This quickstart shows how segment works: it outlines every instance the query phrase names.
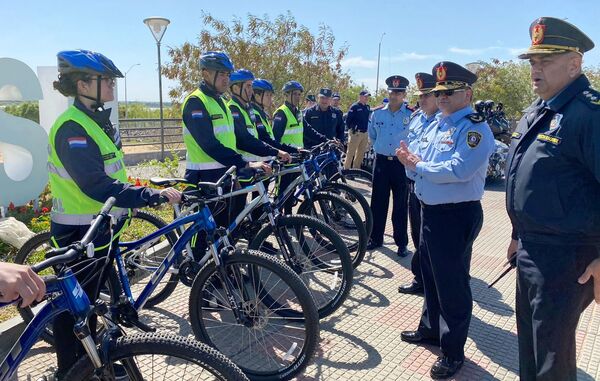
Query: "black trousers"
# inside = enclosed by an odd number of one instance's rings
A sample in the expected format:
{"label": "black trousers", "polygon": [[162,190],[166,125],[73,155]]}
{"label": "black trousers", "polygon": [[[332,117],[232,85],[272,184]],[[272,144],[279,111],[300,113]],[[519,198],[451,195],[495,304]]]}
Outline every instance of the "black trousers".
{"label": "black trousers", "polygon": [[[79,358],[85,354],[84,348],[74,334],[73,329],[75,321],[72,315],[68,311],[58,315],[53,322],[53,330],[55,341],[55,348],[57,356],[58,377],[62,377],[75,363]],[[98,261],[95,267],[87,267],[88,262],[83,259],[70,265],[71,269],[75,273],[77,280],[81,283],[87,280],[87,284],[82,284],[82,287],[92,302],[96,301],[97,295],[94,295],[97,285],[100,280],[98,276],[102,265],[104,261]],[[51,234],[55,242],[58,247],[64,247],[83,238],[90,226],[77,226],[57,224],[53,222],[51,225]],[[106,233],[97,237],[94,241],[95,247],[101,247],[106,245],[110,240],[110,234]],[[95,335],[97,321],[96,317],[92,316],[89,320],[90,331]],[[95,252],[95,258],[105,258],[108,253],[108,247]],[[119,231],[127,219],[122,219],[115,227],[115,232]]]}
{"label": "black trousers", "polygon": [[420,261],[420,256],[419,249],[421,233],[421,206],[419,201],[414,192],[414,181],[407,179],[408,181],[409,194],[408,207],[408,214],[411,227],[411,237],[415,246],[415,251],[411,260],[411,270],[413,274],[413,284],[422,286],[423,282]]}
{"label": "black trousers", "polygon": [[388,160],[388,156],[378,155],[376,157],[373,173],[373,185],[371,203],[371,208],[373,215],[373,228],[370,239],[377,244],[382,244],[387,220],[390,192],[393,194],[393,208],[392,215],[393,235],[395,243],[399,248],[403,248],[407,246],[408,242],[407,227],[408,229],[408,191],[407,180],[404,166],[394,156],[392,160]]}
{"label": "black trousers", "polygon": [[577,280],[584,272],[588,264],[600,254],[598,248],[591,246],[561,246],[523,242],[519,242],[517,261],[517,280],[516,313],[518,334],[520,377],[521,381],[536,380],[576,380],[576,329],[581,314],[593,299],[593,279],[581,286]]}
{"label": "black trousers", "polygon": [[[218,226],[223,227],[228,227],[230,223],[244,208],[246,199],[246,195],[242,195],[227,199],[224,203],[208,205]],[[229,168],[220,168],[211,170],[186,170],[185,175],[186,180],[191,183],[206,182],[216,182]],[[206,236],[205,232],[198,233],[198,238],[193,242],[192,247],[194,257],[197,261],[204,255],[207,246],[206,241]],[[224,194],[230,190],[224,189]]]}
{"label": "black trousers", "polygon": [[479,201],[449,204],[429,206],[422,204],[422,234],[420,247],[421,263],[425,298],[422,315],[418,330],[426,337],[439,338],[442,351],[446,356],[459,360],[464,359],[464,349],[472,313],[472,296],[469,281],[470,264],[473,244],[481,229],[483,221],[483,212]]}

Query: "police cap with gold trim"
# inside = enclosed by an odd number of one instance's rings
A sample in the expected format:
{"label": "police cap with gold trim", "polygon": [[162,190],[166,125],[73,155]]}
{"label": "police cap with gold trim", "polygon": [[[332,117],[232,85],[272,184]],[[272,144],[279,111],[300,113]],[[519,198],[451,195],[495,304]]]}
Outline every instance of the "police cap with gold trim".
{"label": "police cap with gold trim", "polygon": [[436,85],[436,81],[434,77],[428,73],[420,72],[415,74],[415,78],[417,87],[416,95],[424,95],[430,93]]}
{"label": "police cap with gold trim", "polygon": [[409,80],[402,76],[398,75],[395,75],[388,77],[385,81],[388,90],[396,90],[405,91],[409,84]]}
{"label": "police cap with gold trim", "polygon": [[469,87],[478,80],[476,75],[467,69],[458,64],[448,61],[442,61],[435,65],[432,70],[432,74],[436,81],[436,85],[433,89],[433,91],[444,90],[449,90],[465,88]]}
{"label": "police cap with gold trim", "polygon": [[529,32],[531,39],[531,45],[525,53],[519,55],[518,57],[522,59],[528,59],[531,55],[546,54],[558,54],[570,52],[575,52],[582,55],[594,47],[594,43],[588,36],[575,26],[566,21],[551,17],[540,17],[530,24]]}

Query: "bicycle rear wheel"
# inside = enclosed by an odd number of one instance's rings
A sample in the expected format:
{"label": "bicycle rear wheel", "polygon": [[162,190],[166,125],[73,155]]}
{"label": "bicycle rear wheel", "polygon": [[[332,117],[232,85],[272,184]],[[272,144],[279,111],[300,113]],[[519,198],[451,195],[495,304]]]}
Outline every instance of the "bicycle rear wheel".
{"label": "bicycle rear wheel", "polygon": [[[353,277],[352,261],[347,248],[341,237],[331,228],[316,218],[302,215],[280,216],[277,220],[275,229],[270,225],[265,226],[256,236],[249,245],[249,249],[256,249],[275,256],[285,261],[300,277],[310,291],[319,311],[319,317],[323,318],[331,314],[341,306],[348,296],[352,285]],[[282,249],[279,242],[283,242],[287,256]]]}
{"label": "bicycle rear wheel", "polygon": [[[233,254],[223,258],[226,279],[212,261],[202,268],[195,279],[191,289],[189,303],[191,325],[196,338],[216,348],[235,363],[253,380],[287,380],[292,378],[304,369],[315,353],[319,332],[319,325],[317,309],[306,287],[295,273],[281,261],[261,252],[236,250]],[[225,282],[229,283],[233,301],[227,296]]]}
{"label": "bicycle rear wheel", "polygon": [[368,238],[365,225],[358,212],[348,201],[337,195],[326,192],[320,191],[313,194],[313,198],[304,200],[298,209],[298,214],[310,215],[324,222],[338,233],[345,243],[348,248],[352,261],[353,267],[356,268],[362,261],[365,255]]}
{"label": "bicycle rear wheel", "polygon": [[[147,333],[120,337],[111,346],[109,353],[111,363],[117,363],[123,365],[129,379],[133,381],[152,380],[193,381],[199,380],[214,381],[247,381],[248,379],[238,367],[216,350],[191,338],[186,338],[164,333]],[[63,379],[67,381],[80,381],[95,380],[93,365],[86,355],[76,363],[69,371]]]}

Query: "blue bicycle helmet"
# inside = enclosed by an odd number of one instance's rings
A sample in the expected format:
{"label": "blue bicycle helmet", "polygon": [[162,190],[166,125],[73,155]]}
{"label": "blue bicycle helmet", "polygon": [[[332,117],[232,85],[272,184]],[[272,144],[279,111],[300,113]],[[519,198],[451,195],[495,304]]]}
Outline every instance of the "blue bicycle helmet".
{"label": "blue bicycle helmet", "polygon": [[253,88],[256,92],[256,90],[267,92],[274,92],[274,89],[272,83],[265,79],[263,79],[258,78],[253,81]]}
{"label": "blue bicycle helmet", "polygon": [[242,83],[248,81],[253,81],[255,78],[253,74],[250,70],[244,69],[239,69],[230,74],[230,86],[238,83]]}
{"label": "blue bicycle helmet", "polygon": [[285,83],[282,89],[283,92],[290,92],[295,90],[299,90],[303,93],[304,89],[302,85],[299,82],[295,81],[289,81]]}
{"label": "blue bicycle helmet", "polygon": [[199,61],[199,65],[200,69],[204,69],[217,71],[232,72],[234,71],[234,66],[231,60],[227,54],[223,52],[210,51],[201,55]]}
{"label": "blue bicycle helmet", "polygon": [[70,50],[66,51],[62,51],[57,54],[58,70],[60,74],[79,73],[86,73],[95,76],[111,77],[113,78],[117,77],[120,78],[124,77],[120,70],[116,67],[112,61],[102,54],[87,50]]}

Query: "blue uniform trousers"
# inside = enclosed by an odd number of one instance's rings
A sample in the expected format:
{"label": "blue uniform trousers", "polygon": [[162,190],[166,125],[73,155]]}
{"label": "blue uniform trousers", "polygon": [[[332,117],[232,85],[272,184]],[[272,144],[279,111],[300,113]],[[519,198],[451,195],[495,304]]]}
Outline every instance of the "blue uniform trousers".
{"label": "blue uniform trousers", "polygon": [[423,282],[420,261],[420,255],[419,250],[421,231],[421,205],[414,191],[414,181],[408,179],[409,196],[408,205],[408,214],[411,227],[411,237],[415,246],[415,251],[411,260],[411,270],[414,277],[413,284],[422,286]]}
{"label": "blue uniform trousers", "polygon": [[393,235],[395,243],[399,248],[404,248],[408,243],[408,237],[407,233],[408,223],[408,190],[407,179],[404,166],[398,160],[394,155],[390,157],[377,154],[373,172],[373,180],[371,204],[371,208],[373,215],[373,227],[370,239],[377,244],[382,244],[387,220],[390,192],[391,190],[393,197],[393,208],[392,215]]}
{"label": "blue uniform trousers", "polygon": [[472,311],[472,296],[469,281],[470,264],[473,244],[481,229],[483,221],[483,212],[480,201],[473,201],[460,203],[428,206],[422,203],[422,234],[420,247],[421,265],[425,297],[422,316],[418,329],[424,337],[439,338],[442,352],[453,359],[461,361],[464,357],[464,347],[468,333]]}
{"label": "blue uniform trousers", "polygon": [[517,265],[518,270],[517,279],[516,311],[519,348],[520,379],[524,381],[535,380],[576,380],[576,330],[580,315],[594,298],[592,280],[581,286],[577,280],[583,273],[590,262],[598,257],[598,248],[591,246],[561,246],[527,242],[519,242]]}

